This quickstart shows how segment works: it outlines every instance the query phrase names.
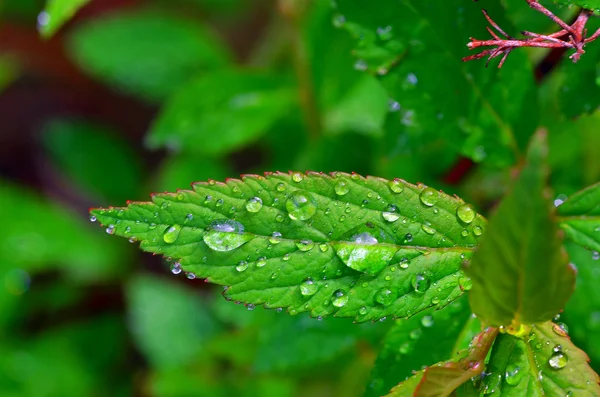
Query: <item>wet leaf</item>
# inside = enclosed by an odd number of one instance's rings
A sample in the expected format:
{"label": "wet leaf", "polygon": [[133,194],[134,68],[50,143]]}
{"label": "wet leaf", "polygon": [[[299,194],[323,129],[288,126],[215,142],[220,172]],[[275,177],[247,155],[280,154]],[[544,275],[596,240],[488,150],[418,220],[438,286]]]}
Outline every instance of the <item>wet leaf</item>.
{"label": "wet leaf", "polygon": [[564,5],[573,6],[573,5],[597,11],[600,10],[600,0],[554,0],[555,3]]}
{"label": "wet leaf", "polygon": [[287,308],[292,314],[307,311],[314,316],[334,315],[354,318],[359,322],[387,317],[409,317],[431,306],[443,307],[459,297],[470,285],[461,278],[460,264],[469,259],[485,225],[485,220],[470,206],[455,198],[423,185],[416,186],[400,180],[389,181],[372,177],[365,178],[355,174],[276,173],[263,176],[246,175],[240,180],[230,179],[223,183],[213,181],[194,184],[194,190],[154,195],[151,203],[130,203],[127,207],[91,210],[110,233],[140,241],[143,250],[164,255],[178,262],[173,272],[186,272],[189,278],[201,278],[226,286],[225,297],[252,305],[264,305],[268,308]]}
{"label": "wet leaf", "polygon": [[586,248],[596,251],[600,251],[600,182],[582,190],[574,194],[557,208],[561,227],[565,232],[567,236],[576,243]]}
{"label": "wet leaf", "polygon": [[42,36],[46,38],[50,37],[66,22],[73,17],[73,16],[78,10],[89,2],[89,0],[47,0],[45,9],[38,17],[38,29]]}

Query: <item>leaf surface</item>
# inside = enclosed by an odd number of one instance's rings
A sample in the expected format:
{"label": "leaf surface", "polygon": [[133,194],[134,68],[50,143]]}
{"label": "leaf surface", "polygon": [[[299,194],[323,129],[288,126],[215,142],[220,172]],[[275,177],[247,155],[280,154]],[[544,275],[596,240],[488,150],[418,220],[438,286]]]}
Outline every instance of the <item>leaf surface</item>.
{"label": "leaf surface", "polygon": [[42,36],[46,38],[50,37],[66,22],[73,17],[73,16],[78,10],[89,2],[89,0],[47,0],[46,6],[43,12],[38,17],[38,29]]}
{"label": "leaf surface", "polygon": [[585,353],[573,345],[566,333],[556,324],[548,322],[533,327],[530,335],[524,340],[508,334],[503,334],[499,336],[492,350],[489,364],[486,369],[489,374],[483,379],[482,390],[485,395],[506,397],[529,396],[534,397],[541,396],[575,396],[590,397],[600,395],[599,377],[588,365],[589,360]]}
{"label": "leaf surface", "polygon": [[551,205],[545,187],[548,172],[545,162],[547,151],[545,134],[540,133],[533,138],[529,151],[527,163],[520,173],[511,190],[505,197],[491,218],[489,227],[466,272],[473,280],[473,287],[469,296],[472,309],[483,321],[496,326],[538,323],[551,319],[561,310],[574,289],[575,271],[568,263],[568,259],[562,247],[558,225],[550,209]]}
{"label": "leaf surface", "polygon": [[194,190],[154,195],[150,203],[131,203],[125,208],[96,209],[92,211],[110,233],[140,241],[143,250],[174,258],[191,279],[196,277],[227,286],[224,296],[230,299],[271,308],[287,308],[293,314],[307,310],[314,316],[331,315],[353,317],[358,321],[376,320],[386,317],[409,317],[431,306],[443,307],[457,298],[470,286],[469,279],[461,277],[460,264],[469,259],[485,226],[485,220],[470,206],[455,198],[423,185],[416,186],[400,180],[389,181],[372,177],[365,178],[356,174],[274,173],[265,177],[250,175],[220,183],[214,181],[193,184]]}
{"label": "leaf surface", "polygon": [[586,188],[574,194],[557,208],[561,227],[565,232],[567,236],[576,243],[586,248],[596,251],[600,251],[600,182]]}

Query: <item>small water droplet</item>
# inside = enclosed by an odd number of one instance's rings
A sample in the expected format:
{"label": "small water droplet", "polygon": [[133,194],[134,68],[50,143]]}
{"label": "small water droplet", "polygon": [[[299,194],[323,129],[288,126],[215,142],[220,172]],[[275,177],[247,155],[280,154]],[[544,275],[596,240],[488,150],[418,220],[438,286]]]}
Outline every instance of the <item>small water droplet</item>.
{"label": "small water droplet", "polygon": [[286,203],[286,208],[288,212],[288,216],[293,220],[307,220],[311,218],[315,213],[317,209],[317,204],[313,197],[309,193],[296,192],[291,194]]}
{"label": "small water droplet", "polygon": [[163,234],[163,241],[168,244],[171,244],[175,242],[179,236],[181,231],[181,226],[179,225],[173,225],[171,226],[170,226],[166,229],[165,230]]}
{"label": "small water droplet", "polygon": [[461,232],[461,236],[463,237],[467,237],[469,234],[468,230],[467,229],[463,229]]}
{"label": "small water droplet", "polygon": [[520,367],[516,365],[512,364],[509,364],[506,369],[505,376],[505,380],[508,385],[513,386],[517,386],[521,380],[523,376],[523,372],[522,372]]}
{"label": "small water droplet", "polygon": [[391,304],[396,300],[397,296],[396,292],[395,294],[391,289],[386,288],[382,288],[376,292],[374,298],[375,302],[376,302],[385,306],[389,306]]}
{"label": "small water droplet", "polygon": [[431,282],[427,276],[427,275],[419,273],[412,277],[411,283],[415,291],[419,293],[423,293],[428,290],[431,284]]}
{"label": "small water droplet", "polygon": [[90,219],[91,222],[95,222],[97,221],[97,217],[93,215],[91,215],[89,219]]}
{"label": "small water droplet", "polygon": [[337,14],[333,16],[332,22],[334,27],[339,28],[340,28],[345,24],[346,20],[345,16],[341,14]]}
{"label": "small water droplet", "polygon": [[432,235],[436,233],[436,230],[430,226],[424,223],[423,223],[421,227],[424,232],[430,235]]}
{"label": "small water droplet", "polygon": [[291,257],[292,256],[288,253],[286,253],[282,258],[283,261],[288,261]]}
{"label": "small water droplet", "polygon": [[177,275],[181,273],[182,271],[181,264],[178,262],[174,262],[170,267],[170,271],[171,269],[172,274]]}
{"label": "small water droplet", "polygon": [[595,260],[596,261],[600,259],[600,252],[596,251],[592,252],[592,260]]}
{"label": "small water droplet", "polygon": [[457,208],[456,213],[457,217],[463,222],[469,224],[467,223],[471,223],[474,220],[476,216],[476,212],[472,206],[468,204],[462,204]]}
{"label": "small water droplet", "polygon": [[246,307],[248,311],[251,311],[255,309],[255,305],[253,304],[247,304]]}
{"label": "small water droplet", "polygon": [[319,245],[319,248],[321,252],[326,252],[328,250],[329,246],[326,244],[324,243]]}
{"label": "small water droplet", "polygon": [[318,290],[318,286],[316,285],[312,279],[308,278],[301,284],[300,289],[302,295],[305,296],[310,296],[314,295],[317,291]]}
{"label": "small water droplet", "polygon": [[280,243],[282,238],[282,234],[279,232],[276,231],[272,233],[271,237],[269,237],[269,242],[272,244],[278,244]]}
{"label": "small water droplet", "polygon": [[479,226],[474,226],[473,229],[473,234],[478,237],[482,235],[483,231],[483,229]]}
{"label": "small water droplet", "polygon": [[300,251],[305,252],[312,250],[315,244],[312,241],[308,240],[303,240],[295,243],[296,246]]}
{"label": "small water droplet", "polygon": [[396,221],[400,218],[400,214],[396,205],[390,204],[382,214],[383,219],[390,223]]}
{"label": "small water droplet", "polygon": [[303,179],[303,175],[300,173],[293,173],[292,176],[292,180],[297,183],[301,182]]}
{"label": "small water droplet", "polygon": [[191,280],[195,279],[196,277],[195,273],[191,272],[187,272],[189,273],[186,273],[186,277]]}
{"label": "small water droplet", "polygon": [[385,41],[390,40],[392,37],[392,26],[387,26],[383,27],[378,27],[376,30],[377,36],[378,36],[380,40]]}
{"label": "small water droplet", "polygon": [[115,233],[115,226],[111,224],[105,229],[107,230],[105,230],[107,234],[112,235]]}
{"label": "small water droplet", "polygon": [[404,186],[403,182],[397,179],[395,179],[393,180],[388,182],[388,185],[389,187],[392,192],[397,194],[402,192],[404,190]]}
{"label": "small water droplet", "polygon": [[358,71],[365,71],[368,69],[368,65],[366,61],[361,59],[357,59],[354,65],[354,69]]}
{"label": "small water droplet", "polygon": [[426,328],[432,327],[434,324],[434,320],[432,316],[430,315],[425,315],[421,320],[421,324]]}
{"label": "small water droplet", "polygon": [[350,189],[347,182],[343,181],[338,181],[334,187],[336,194],[341,196],[346,194],[348,193]]}
{"label": "small water droplet", "polygon": [[555,351],[550,357],[548,361],[549,366],[553,369],[558,370],[559,370],[565,367],[568,363],[568,358],[563,352],[559,350],[560,351]]}
{"label": "small water droplet", "polygon": [[332,300],[332,304],[335,306],[340,308],[346,305],[348,301],[348,297],[344,290],[338,289],[333,293]]}
{"label": "small water droplet", "polygon": [[412,346],[409,342],[405,342],[399,347],[399,351],[400,353],[405,355],[410,353],[412,350]]}
{"label": "small water droplet", "polygon": [[257,259],[256,266],[257,268],[261,268],[265,266],[267,262],[267,258],[265,257],[261,257]]}
{"label": "small water droplet", "polygon": [[422,335],[423,332],[421,328],[416,328],[409,333],[409,337],[414,340],[418,340]]}
{"label": "small water droplet", "polygon": [[401,108],[401,107],[400,103],[390,98],[388,101],[388,111],[394,113],[394,112],[398,112]]}
{"label": "small water droplet", "polygon": [[461,290],[462,292],[471,290],[472,286],[472,281],[470,278],[463,274],[459,275],[458,283]]}
{"label": "small water droplet", "polygon": [[239,272],[241,272],[245,271],[248,267],[248,262],[244,261],[240,261],[236,266],[236,270]]}
{"label": "small water droplet", "polygon": [[429,187],[426,187],[420,194],[420,201],[425,205],[431,207],[435,205],[437,203],[439,195],[438,191],[433,188]]}
{"label": "small water droplet", "polygon": [[262,209],[263,205],[262,199],[258,197],[253,197],[249,199],[248,199],[245,206],[248,212],[256,213]]}

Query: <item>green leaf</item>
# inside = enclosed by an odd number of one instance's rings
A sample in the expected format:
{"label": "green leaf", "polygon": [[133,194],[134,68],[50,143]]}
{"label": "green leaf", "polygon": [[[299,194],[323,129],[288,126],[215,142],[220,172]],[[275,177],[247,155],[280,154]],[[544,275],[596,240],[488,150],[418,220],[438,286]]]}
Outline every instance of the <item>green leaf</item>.
{"label": "green leaf", "polygon": [[225,162],[214,159],[186,153],[183,153],[166,158],[161,165],[158,177],[157,178],[155,191],[171,191],[183,186],[189,186],[190,181],[199,181],[211,178],[224,179],[228,174],[228,167],[226,167]]}
{"label": "green leaf", "polygon": [[163,99],[199,72],[217,69],[228,63],[229,56],[221,43],[205,28],[195,21],[174,16],[165,11],[137,10],[108,15],[98,19],[87,21],[72,32],[68,42],[68,49],[71,56],[83,69],[98,79],[111,85],[115,88],[154,102]]}
{"label": "green leaf", "polygon": [[240,70],[223,70],[197,78],[181,88],[167,103],[155,122],[147,139],[148,144],[151,148],[164,147],[196,153],[215,155],[227,153],[257,139],[263,134],[277,121],[285,115],[294,104],[296,94],[284,79],[271,73]]}
{"label": "green leaf", "polygon": [[110,233],[141,241],[141,249],[176,259],[190,279],[196,277],[227,286],[224,294],[227,298],[269,308],[287,308],[292,314],[308,311],[314,316],[332,315],[355,318],[359,322],[387,317],[409,317],[431,306],[443,307],[459,297],[471,285],[467,278],[461,277],[460,264],[469,259],[485,225],[485,220],[470,206],[457,199],[423,185],[416,186],[400,180],[389,181],[373,177],[364,178],[356,174],[275,173],[264,176],[247,175],[240,180],[230,179],[225,183],[210,182],[193,184],[194,191],[153,195],[153,202],[130,203],[127,207],[91,210]]}
{"label": "green leaf", "polygon": [[[451,359],[454,353],[467,347],[462,340],[468,344],[475,335],[482,329],[478,320],[471,316],[471,311],[465,295],[442,310],[428,309],[419,315],[406,320],[397,320],[384,339],[383,345],[371,374],[365,395],[367,397],[382,396],[398,383],[398,380],[412,375],[412,371],[437,362]],[[431,342],[435,340],[435,349],[431,348]]]}
{"label": "green leaf", "polygon": [[531,333],[525,340],[508,334],[499,335],[491,353],[490,361],[486,369],[488,375],[483,379],[482,390],[485,395],[506,397],[529,396],[600,396],[599,376],[587,365],[589,360],[585,353],[572,344],[565,332],[558,325],[547,322],[533,327]]}
{"label": "green leaf", "polygon": [[567,243],[566,248],[570,258],[577,268],[577,287],[560,318],[568,325],[569,333],[574,342],[579,346],[590,356],[593,366],[597,371],[600,367],[600,290],[597,285],[600,285],[599,257],[598,253],[592,253],[572,243]]}
{"label": "green leaf", "polygon": [[498,329],[494,328],[488,328],[475,337],[470,348],[458,353],[458,357],[451,360],[428,367],[394,388],[386,397],[447,397],[460,386],[474,377],[482,373],[484,369],[486,357],[498,333]]}
{"label": "green leaf", "polygon": [[209,313],[198,294],[163,280],[148,276],[139,276],[131,281],[127,287],[127,296],[130,320],[134,327],[132,330],[135,341],[153,367],[161,369],[176,368],[199,360],[201,352],[207,348],[206,343],[215,331],[215,325]]}
{"label": "green leaf", "polygon": [[555,3],[570,6],[574,6],[572,5],[578,6],[599,12],[600,12],[600,0],[554,0]]}
{"label": "green leaf", "polygon": [[43,143],[51,158],[58,168],[79,185],[83,186],[88,191],[101,196],[105,199],[123,201],[130,197],[138,196],[142,178],[141,161],[131,147],[116,134],[102,127],[80,121],[64,119],[53,119],[43,128]]}
{"label": "green leaf", "polygon": [[38,17],[38,30],[44,38],[49,38],[66,22],[73,17],[73,16],[78,10],[89,2],[89,0],[47,0],[46,6],[43,12]]}
{"label": "green leaf", "polygon": [[[426,140],[442,137],[463,153],[477,161],[486,161],[500,166],[514,162],[519,151],[525,147],[529,137],[537,126],[537,105],[532,69],[524,53],[511,53],[511,67],[498,70],[494,68],[487,69],[477,62],[463,63],[460,59],[468,54],[466,46],[469,37],[489,37],[486,27],[487,22],[476,4],[466,4],[442,0],[425,1],[413,0],[407,1],[383,0],[366,5],[352,0],[337,0],[335,24],[346,29],[358,41],[353,52],[357,58],[354,68],[378,75],[390,98],[390,109],[401,122],[396,126],[395,135],[407,135]],[[506,21],[502,19],[504,11],[500,1],[493,1],[485,6],[499,24],[506,28]],[[530,112],[522,111],[526,106]]]}
{"label": "green leaf", "polygon": [[486,324],[504,326],[543,322],[553,318],[562,308],[574,290],[575,272],[568,264],[568,259],[561,245],[561,238],[555,217],[551,213],[551,207],[545,185],[548,172],[545,162],[547,151],[545,134],[539,133],[533,138],[528,154],[527,163],[521,171],[511,190],[505,197],[491,218],[489,227],[466,272],[473,280],[473,287],[469,296],[472,309]]}
{"label": "green leaf", "polygon": [[569,198],[557,208],[561,227],[569,238],[583,247],[597,251],[600,251],[600,182],[576,193]]}

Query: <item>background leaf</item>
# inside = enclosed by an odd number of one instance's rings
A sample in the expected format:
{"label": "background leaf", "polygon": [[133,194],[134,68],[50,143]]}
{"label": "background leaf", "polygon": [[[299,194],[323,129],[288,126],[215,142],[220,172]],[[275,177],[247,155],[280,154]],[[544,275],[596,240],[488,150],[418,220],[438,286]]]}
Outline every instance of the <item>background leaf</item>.
{"label": "background leaf", "polygon": [[599,10],[600,8],[600,0],[554,0],[555,3],[566,5],[576,5],[585,8],[593,10]]}
{"label": "background leaf", "polygon": [[81,8],[89,2],[89,0],[47,0],[46,8],[38,17],[38,28],[43,37],[47,38],[51,36]]}
{"label": "background leaf", "polygon": [[[560,311],[574,290],[575,272],[568,264],[568,260],[562,246],[557,223],[551,213],[545,186],[548,171],[545,162],[547,151],[545,134],[539,133],[533,138],[528,155],[528,162],[521,171],[511,190],[505,197],[492,217],[489,228],[466,271],[473,280],[473,288],[469,296],[470,302],[474,312],[486,323],[497,326],[538,323],[552,318]],[[544,267],[540,268],[539,263],[545,263]]]}
{"label": "background leaf", "polygon": [[107,228],[107,232],[142,241],[141,249],[177,259],[190,278],[200,277],[228,286],[225,297],[254,305],[263,304],[269,308],[289,307],[291,314],[309,310],[313,316],[337,315],[355,317],[357,321],[374,320],[389,316],[408,317],[430,306],[443,307],[461,295],[468,282],[459,272],[460,263],[469,258],[486,222],[471,206],[424,185],[414,186],[399,180],[391,181],[338,173],[331,177],[323,174],[277,173],[266,176],[245,176],[242,181],[230,179],[225,184],[213,182],[194,184],[194,191],[179,191],[175,194],[155,195],[152,203],[132,203],[126,208],[91,211]]}
{"label": "background leaf", "polygon": [[573,195],[558,207],[557,211],[560,217],[561,227],[570,239],[586,248],[600,251],[600,183],[587,187],[587,188]]}

